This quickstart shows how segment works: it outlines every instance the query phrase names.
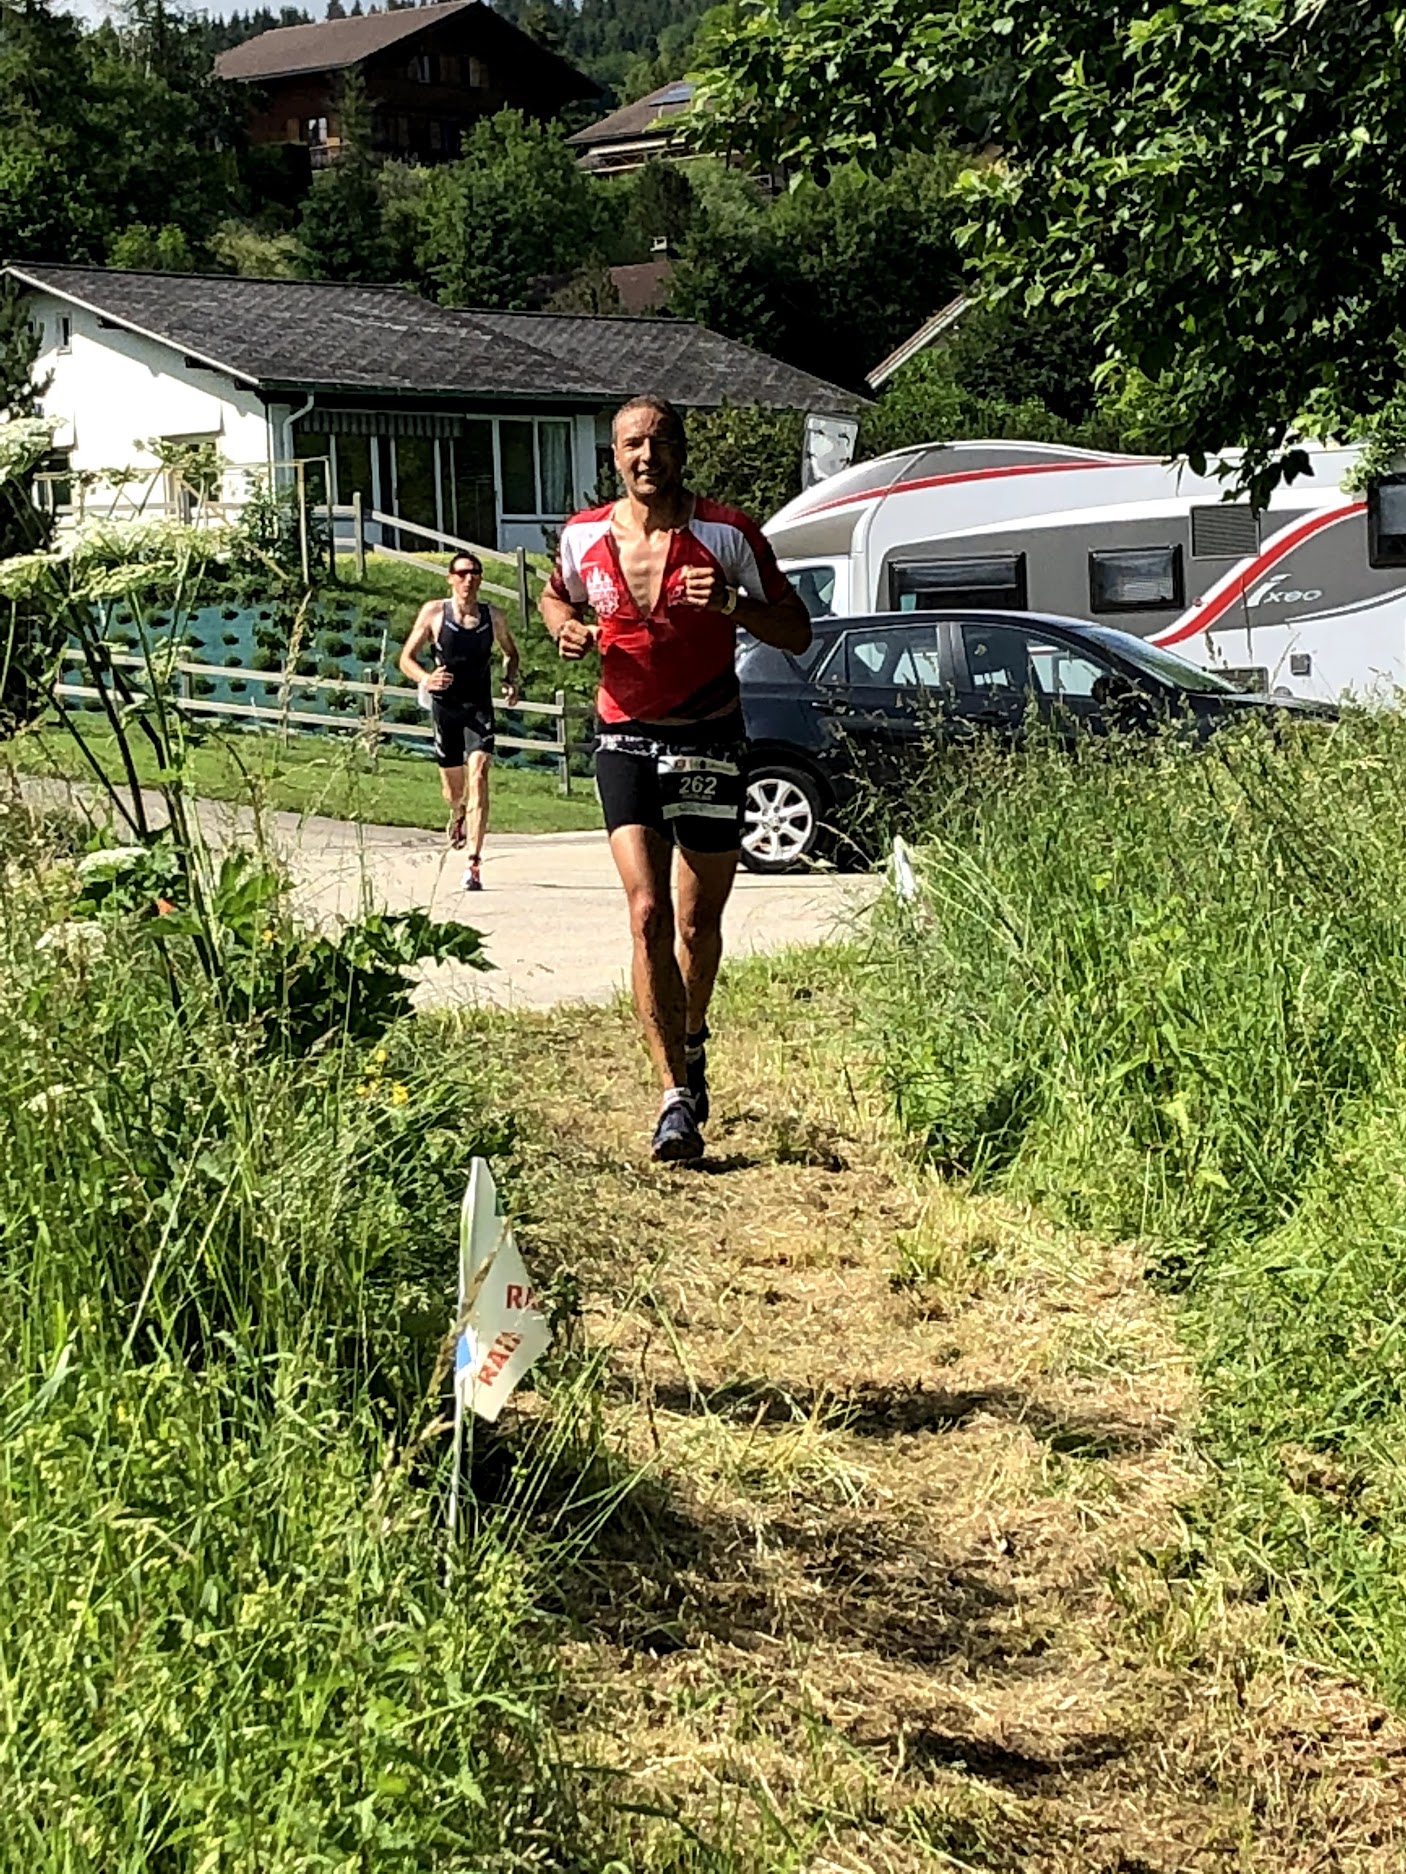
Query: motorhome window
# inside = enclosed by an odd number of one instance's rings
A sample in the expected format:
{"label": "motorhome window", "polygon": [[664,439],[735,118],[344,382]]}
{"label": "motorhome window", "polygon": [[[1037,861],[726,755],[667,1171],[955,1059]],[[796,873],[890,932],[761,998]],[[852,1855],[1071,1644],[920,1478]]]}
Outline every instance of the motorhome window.
{"label": "motorhome window", "polygon": [[1114,612],[1180,608],[1184,604],[1181,547],[1177,545],[1140,548],[1095,550],[1089,553],[1089,589],[1091,610],[1096,614]]}
{"label": "motorhome window", "polygon": [[1218,503],[1190,509],[1192,558],[1218,558],[1235,560],[1256,554],[1259,547],[1259,526],[1256,511],[1245,503]]}
{"label": "motorhome window", "polygon": [[792,585],[801,598],[811,619],[832,615],[836,578],[835,568],[827,563],[791,569],[787,575]]}
{"label": "motorhome window", "polygon": [[951,607],[1023,611],[1026,604],[1026,566],[1024,554],[1015,554],[892,564],[889,569],[891,610],[904,611]]}
{"label": "motorhome window", "polygon": [[847,672],[850,685],[856,688],[937,688],[941,682],[940,663],[935,625],[928,624],[907,628],[886,628],[868,633],[851,631],[847,640]]}
{"label": "motorhome window", "polygon": [[1373,568],[1406,565],[1406,477],[1392,476],[1371,484],[1368,493],[1368,561]]}

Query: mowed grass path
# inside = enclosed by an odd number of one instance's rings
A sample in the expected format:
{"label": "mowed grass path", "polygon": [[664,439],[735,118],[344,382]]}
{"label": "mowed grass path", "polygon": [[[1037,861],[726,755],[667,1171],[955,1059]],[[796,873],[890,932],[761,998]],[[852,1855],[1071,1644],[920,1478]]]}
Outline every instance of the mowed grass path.
{"label": "mowed grass path", "polygon": [[[189,742],[185,778],[188,791],[199,798],[246,803],[257,798],[265,808],[384,825],[440,830],[446,817],[437,772],[430,753],[383,746],[373,756],[350,735],[324,734],[294,735],[197,729]],[[587,830],[603,824],[591,779],[573,776],[571,796],[561,796],[555,772],[510,767],[497,762],[492,773],[492,830],[509,833],[540,833]],[[7,745],[5,755],[20,772],[84,781],[93,775],[70,731],[53,721],[20,734]],[[84,739],[107,777],[120,782],[124,772],[112,731],[94,717],[79,720]],[[140,780],[149,784],[161,778],[154,751],[139,736],[133,740]]]}
{"label": "mowed grass path", "polygon": [[[1406,1726],[1348,1677],[1292,1656],[1273,1619],[1183,1520],[1204,1493],[1193,1366],[1171,1302],[1148,1282],[1135,1245],[1106,1245],[919,1169],[877,1094],[854,1010],[864,954],[817,950],[731,967],[716,1002],[710,1154],[699,1171],[661,1171],[646,1160],[653,1092],[632,1018],[624,1008],[445,1018],[444,1037],[470,1040],[518,1114],[519,1237],[532,1270],[577,1291],[585,1345],[610,1349],[600,1428],[631,1488],[586,1556],[552,1583],[570,1630],[578,1693],[563,1746],[638,1816],[619,1864],[641,1874],[913,1874],[932,1869],[1003,1869],[1009,1874],[1303,1874],[1318,1867],[1387,1874],[1406,1865]],[[701,1837],[696,1859],[679,1857],[674,1814]]]}

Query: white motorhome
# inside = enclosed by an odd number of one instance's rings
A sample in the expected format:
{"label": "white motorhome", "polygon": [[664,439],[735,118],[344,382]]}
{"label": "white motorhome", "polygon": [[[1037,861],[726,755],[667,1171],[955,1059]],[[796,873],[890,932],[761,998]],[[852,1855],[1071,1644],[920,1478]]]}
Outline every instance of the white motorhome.
{"label": "white motorhome", "polygon": [[1311,473],[1275,490],[1267,510],[1225,500],[1225,482],[1193,473],[1185,463],[1025,442],[985,441],[918,446],[864,462],[810,487],[773,517],[764,530],[813,615],[977,607],[1044,612],[1115,625],[1255,687],[1329,700],[1406,683],[1406,477],[1387,477],[1366,495],[1342,487],[1360,452],[1343,448],[1309,448]]}

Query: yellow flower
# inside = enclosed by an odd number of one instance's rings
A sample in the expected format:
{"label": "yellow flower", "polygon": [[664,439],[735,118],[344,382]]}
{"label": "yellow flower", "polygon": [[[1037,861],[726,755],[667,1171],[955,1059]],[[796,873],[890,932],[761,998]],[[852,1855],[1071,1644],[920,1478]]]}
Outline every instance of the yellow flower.
{"label": "yellow flower", "polygon": [[275,938],[275,930],[271,927],[266,927],[262,933],[262,940],[265,945],[271,944]]}
{"label": "yellow flower", "polygon": [[409,1101],[410,1093],[408,1086],[398,1082],[391,1087],[391,1099],[393,1104],[398,1106],[403,1105]]}
{"label": "yellow flower", "polygon": [[371,1057],[372,1061],[380,1066],[384,1066],[388,1060],[388,1050],[383,1046],[375,1049]]}

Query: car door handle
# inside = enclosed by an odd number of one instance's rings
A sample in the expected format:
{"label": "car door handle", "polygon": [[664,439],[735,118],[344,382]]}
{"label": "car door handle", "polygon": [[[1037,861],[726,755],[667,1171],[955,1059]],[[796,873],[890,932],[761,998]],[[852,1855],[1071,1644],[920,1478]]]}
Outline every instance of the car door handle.
{"label": "car door handle", "polygon": [[852,706],[848,701],[842,698],[822,698],[816,700],[814,706],[818,713],[837,716],[852,713]]}

